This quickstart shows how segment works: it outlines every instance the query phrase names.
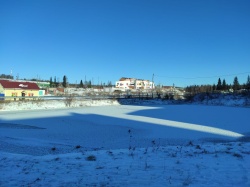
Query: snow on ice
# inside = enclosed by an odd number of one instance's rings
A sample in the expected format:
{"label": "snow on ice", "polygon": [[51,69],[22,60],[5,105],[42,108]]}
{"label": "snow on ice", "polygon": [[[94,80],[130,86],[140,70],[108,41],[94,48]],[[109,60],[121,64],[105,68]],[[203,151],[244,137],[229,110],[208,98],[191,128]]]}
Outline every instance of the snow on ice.
{"label": "snow on ice", "polygon": [[[2,104],[0,108],[0,186],[101,186],[210,186],[250,186],[250,150],[249,135],[250,131],[249,118],[250,109],[246,107],[239,107],[242,101],[237,102],[226,99],[222,101],[210,101],[202,104],[176,104],[159,101],[144,101],[132,100],[121,103],[115,100],[104,100],[74,101],[70,107],[66,107],[64,101],[55,100],[36,102],[17,102]],[[219,106],[223,101],[226,106]]]}

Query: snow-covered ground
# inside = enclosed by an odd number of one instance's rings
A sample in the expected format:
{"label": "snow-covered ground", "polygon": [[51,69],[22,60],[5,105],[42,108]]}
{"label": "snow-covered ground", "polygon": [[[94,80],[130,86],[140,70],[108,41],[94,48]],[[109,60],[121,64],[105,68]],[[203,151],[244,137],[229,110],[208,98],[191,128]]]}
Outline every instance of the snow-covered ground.
{"label": "snow-covered ground", "polygon": [[191,104],[176,105],[163,103],[159,101],[139,101],[131,100],[124,105],[114,100],[102,100],[74,101],[70,107],[66,107],[65,101],[55,101],[27,102],[20,102],[1,104],[0,111],[0,186],[109,186],[244,186],[250,186],[250,130],[249,119],[250,107],[238,107],[218,106]]}

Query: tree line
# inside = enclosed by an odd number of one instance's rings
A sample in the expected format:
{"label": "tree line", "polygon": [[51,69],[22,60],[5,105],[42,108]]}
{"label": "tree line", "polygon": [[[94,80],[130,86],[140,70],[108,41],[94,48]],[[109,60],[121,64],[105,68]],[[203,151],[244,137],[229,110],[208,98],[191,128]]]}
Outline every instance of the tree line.
{"label": "tree line", "polygon": [[84,83],[81,79],[79,84],[75,83],[77,84],[70,83],[69,84],[68,79],[66,75],[63,76],[63,81],[61,82],[55,77],[54,76],[54,81],[52,77],[50,77],[50,87],[59,87],[61,86],[65,88],[69,87],[84,88],[89,88],[98,87],[102,88],[108,86],[108,87],[112,86],[112,82],[110,81],[109,80],[107,84],[103,83],[99,84],[101,85],[93,85],[91,80],[87,81],[85,79]]}
{"label": "tree line", "polygon": [[2,74],[1,73],[0,78],[5,79],[13,79],[13,76],[11,75]]}
{"label": "tree line", "polygon": [[214,85],[199,85],[187,86],[185,89],[186,92],[193,93],[211,92],[216,92],[214,91],[223,92],[231,92],[240,90],[244,89],[249,91],[250,89],[250,76],[248,75],[246,83],[240,84],[237,77],[238,76],[234,77],[233,84],[227,84],[225,79],[221,80],[221,78],[218,79],[217,85],[213,84]]}
{"label": "tree line", "polygon": [[[238,76],[234,77],[233,84],[227,84],[225,79],[221,80],[221,78],[218,79],[217,86],[216,84],[210,85],[197,85],[187,86],[185,89],[186,92],[193,93],[211,92],[218,91],[226,91],[224,92],[233,91],[237,91],[242,89],[246,90],[250,90],[250,76],[248,75],[246,83],[240,84],[237,77]],[[112,82],[110,81],[109,80],[107,84],[103,83],[99,84],[101,85],[93,85],[91,81],[92,80],[86,81],[85,79],[84,83],[81,79],[79,84],[70,84],[66,75],[63,76],[63,80],[61,83],[58,78],[54,77],[54,80],[51,76],[49,81],[50,83],[50,87],[59,87],[61,86],[65,88],[68,87],[87,88],[98,87],[102,88],[104,87],[108,87],[112,86]],[[7,79],[14,79],[13,75],[0,74],[0,78]],[[32,79],[32,81],[40,81],[42,80]]]}

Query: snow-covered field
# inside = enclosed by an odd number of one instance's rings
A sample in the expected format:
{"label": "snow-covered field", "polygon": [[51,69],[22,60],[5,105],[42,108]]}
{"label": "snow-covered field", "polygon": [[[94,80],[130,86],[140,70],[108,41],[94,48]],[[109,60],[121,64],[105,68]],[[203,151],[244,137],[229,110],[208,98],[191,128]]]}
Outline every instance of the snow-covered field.
{"label": "snow-covered field", "polygon": [[104,101],[84,101],[72,103],[72,107],[66,107],[62,101],[55,101],[12,103],[1,105],[0,118],[0,186],[66,186],[195,186],[250,186],[250,129],[249,118],[250,108],[244,107],[213,106],[205,105],[170,105],[141,101],[135,105],[122,105],[113,99]]}

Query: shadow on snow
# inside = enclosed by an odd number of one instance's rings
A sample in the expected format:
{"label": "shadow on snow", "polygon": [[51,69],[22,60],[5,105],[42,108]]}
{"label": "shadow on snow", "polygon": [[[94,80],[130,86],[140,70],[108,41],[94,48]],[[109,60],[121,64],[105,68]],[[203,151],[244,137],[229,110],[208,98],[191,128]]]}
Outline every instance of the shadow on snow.
{"label": "shadow on snow", "polygon": [[[190,141],[214,140],[223,141],[233,141],[238,140],[234,138],[211,133],[182,128],[178,128],[171,126],[159,125],[158,120],[165,120],[182,121],[188,123],[203,124],[200,126],[213,126],[217,128],[226,129],[235,132],[245,132],[244,125],[240,126],[240,120],[237,121],[233,116],[228,116],[227,113],[230,107],[213,107],[209,109],[207,107],[177,106],[163,106],[156,108],[149,109],[128,113],[127,116],[140,116],[154,118],[155,122],[140,121],[115,117],[93,114],[70,113],[70,115],[16,120],[0,120],[0,132],[1,150],[5,150],[16,153],[16,149],[26,154],[41,154],[49,154],[51,147],[56,146],[59,150],[69,152],[73,150],[74,146],[79,145],[86,150],[105,149],[127,149],[129,148],[172,145],[186,145]],[[241,110],[236,114],[237,118],[246,118],[245,113],[247,109]]]}

